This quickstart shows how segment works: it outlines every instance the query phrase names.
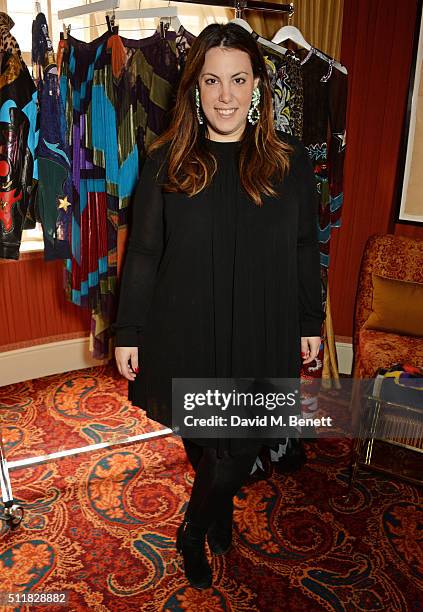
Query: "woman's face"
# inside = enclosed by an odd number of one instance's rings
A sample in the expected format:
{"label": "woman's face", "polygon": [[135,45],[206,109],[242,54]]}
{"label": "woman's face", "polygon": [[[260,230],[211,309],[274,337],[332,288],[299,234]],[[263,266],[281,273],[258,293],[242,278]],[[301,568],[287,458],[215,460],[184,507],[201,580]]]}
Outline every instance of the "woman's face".
{"label": "woman's face", "polygon": [[259,79],[254,79],[251,61],[249,56],[246,52],[236,49],[224,47],[213,47],[206,52],[204,65],[199,77],[199,89],[202,110],[207,122],[211,139],[221,141],[235,141],[240,139],[245,128],[253,90],[257,86]]}

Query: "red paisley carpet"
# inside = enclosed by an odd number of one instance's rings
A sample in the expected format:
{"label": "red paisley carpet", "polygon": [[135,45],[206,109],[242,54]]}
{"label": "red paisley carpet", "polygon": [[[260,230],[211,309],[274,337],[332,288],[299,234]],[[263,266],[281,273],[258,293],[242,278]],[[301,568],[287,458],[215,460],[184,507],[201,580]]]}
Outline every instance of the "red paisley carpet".
{"label": "red paisley carpet", "polygon": [[[174,545],[175,533],[183,515],[193,478],[180,439],[173,436],[125,446],[117,446],[11,471],[14,496],[25,512],[21,525],[12,531],[1,521],[0,558],[0,591],[69,591],[68,610],[110,612],[141,610],[145,612],[167,611],[231,612],[274,611],[422,611],[423,576],[421,491],[417,487],[370,472],[361,472],[355,492],[347,506],[342,499],[350,452],[348,440],[317,440],[306,444],[308,460],[302,469],[290,475],[274,474],[270,479],[245,486],[236,499],[234,546],[226,556],[213,558],[214,586],[201,592],[187,585]],[[6,386],[0,389],[0,400],[3,434],[9,460],[98,443],[161,428],[126,401],[126,381],[109,365]],[[54,605],[14,608],[22,610],[64,610]]]}

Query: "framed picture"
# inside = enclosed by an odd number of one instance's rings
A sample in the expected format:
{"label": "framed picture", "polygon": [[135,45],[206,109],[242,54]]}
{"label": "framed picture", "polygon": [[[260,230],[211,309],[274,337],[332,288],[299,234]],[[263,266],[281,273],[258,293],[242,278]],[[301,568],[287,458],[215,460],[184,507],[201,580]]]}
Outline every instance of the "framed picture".
{"label": "framed picture", "polygon": [[407,108],[406,112],[399,166],[397,187],[398,199],[396,222],[411,224],[423,224],[423,218],[423,78],[422,70],[423,48],[423,27],[422,0],[419,0],[416,23],[416,28],[413,51],[413,63],[411,69]]}

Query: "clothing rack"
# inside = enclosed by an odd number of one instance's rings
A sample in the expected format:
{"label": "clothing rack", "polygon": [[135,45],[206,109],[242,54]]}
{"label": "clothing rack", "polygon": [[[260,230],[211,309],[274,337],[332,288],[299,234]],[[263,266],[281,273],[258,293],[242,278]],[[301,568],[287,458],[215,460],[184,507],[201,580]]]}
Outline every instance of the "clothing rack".
{"label": "clothing rack", "polygon": [[66,19],[84,15],[91,14],[98,12],[105,12],[109,11],[114,10],[119,7],[120,0],[100,0],[93,3],[81,5],[72,8],[60,10],[58,12],[58,20],[62,21]]}
{"label": "clothing rack", "polygon": [[[107,24],[110,31],[114,27],[115,16],[119,19],[137,19],[149,17],[172,17],[177,30],[180,23],[176,15],[171,11],[176,11],[176,7],[171,7],[168,0],[168,7],[162,9],[157,7],[150,9],[126,10],[122,10],[115,13],[115,9],[119,8],[120,0],[100,0],[93,3],[81,5],[71,8],[58,11],[58,19],[62,20],[73,17],[101,12],[113,11],[112,17],[106,16]],[[278,5],[273,3],[260,0],[171,0],[174,2],[183,2],[187,4],[196,4],[234,9],[236,18],[241,18],[244,10],[254,10],[278,13],[288,13],[291,18],[295,11],[293,1],[289,4],[282,4]],[[71,26],[64,27],[68,34]]]}
{"label": "clothing rack", "polygon": [[241,17],[244,10],[254,10],[281,13],[289,13],[289,17],[293,15],[295,9],[293,3],[287,4],[279,4],[258,0],[171,0],[174,2],[183,2],[189,4],[198,4],[218,7],[235,9],[236,13],[236,17]]}
{"label": "clothing rack", "polygon": [[[112,17],[113,21],[112,25],[114,26],[115,21],[151,18],[160,18],[160,28],[163,38],[164,34],[163,26],[166,30],[171,25],[177,33],[183,28],[178,16],[178,8],[174,6],[168,6],[166,7],[156,7],[148,9],[128,10],[124,10],[114,11]],[[166,25],[162,24],[165,19],[167,21]],[[145,29],[152,29],[150,28],[142,28]]]}
{"label": "clothing rack", "polygon": [[[233,8],[236,12],[236,17],[242,17],[243,10],[254,10],[281,13],[288,13],[291,17],[295,11],[293,2],[286,4],[277,4],[260,0],[171,0],[174,2],[183,2],[189,4],[197,4],[227,8]],[[100,0],[96,2],[58,11],[58,20],[62,20],[86,14],[91,14],[97,12],[105,12],[119,8],[120,0]],[[169,3],[170,0],[164,0]]]}
{"label": "clothing rack", "polygon": [[[109,32],[116,34],[118,33],[118,27],[115,25],[116,21],[153,18],[160,18],[160,24],[162,28],[164,20],[166,20],[165,30],[171,24],[175,31],[180,31],[183,27],[178,17],[178,8],[174,6],[169,6],[165,7],[154,7],[149,9],[125,10],[114,11],[110,14],[106,13],[106,23],[97,24],[86,26],[76,27],[74,30],[85,29],[102,25],[107,25]],[[64,32],[61,32],[61,39],[64,39],[64,34],[69,35],[71,31],[71,24],[64,26]],[[119,4],[119,0],[111,0],[112,4]],[[98,12],[96,7],[94,12]],[[151,28],[141,28],[144,29],[153,29]],[[161,33],[164,37],[164,32]]]}

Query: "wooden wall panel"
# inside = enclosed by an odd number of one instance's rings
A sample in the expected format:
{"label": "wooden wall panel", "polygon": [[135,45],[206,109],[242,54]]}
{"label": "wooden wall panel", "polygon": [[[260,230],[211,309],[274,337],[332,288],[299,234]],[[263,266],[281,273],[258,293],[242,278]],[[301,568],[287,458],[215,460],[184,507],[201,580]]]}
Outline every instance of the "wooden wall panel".
{"label": "wooden wall panel", "polygon": [[412,224],[400,223],[396,223],[394,229],[394,234],[399,235],[405,236],[416,239],[423,240],[423,224],[418,225]]}
{"label": "wooden wall panel", "polygon": [[89,335],[91,313],[68,302],[65,298],[63,283],[63,263],[59,261],[45,262],[42,252],[22,254],[19,261],[0,260],[0,351],[11,350],[21,347]]}

